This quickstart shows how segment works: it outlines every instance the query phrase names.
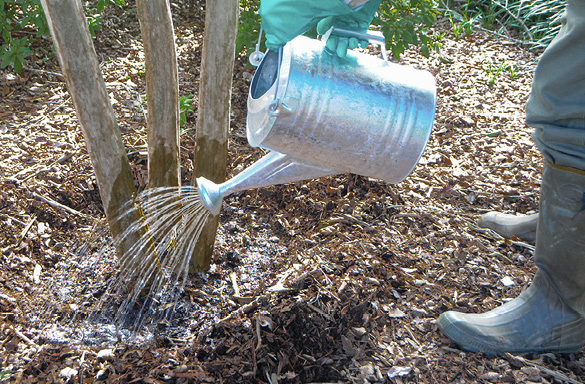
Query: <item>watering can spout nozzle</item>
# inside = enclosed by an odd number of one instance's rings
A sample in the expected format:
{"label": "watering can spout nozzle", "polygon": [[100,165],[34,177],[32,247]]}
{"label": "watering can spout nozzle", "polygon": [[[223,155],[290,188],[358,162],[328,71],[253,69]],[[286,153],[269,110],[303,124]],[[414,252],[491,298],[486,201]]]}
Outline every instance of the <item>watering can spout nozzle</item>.
{"label": "watering can spout nozzle", "polygon": [[199,196],[209,211],[213,216],[219,215],[222,206],[223,196],[220,191],[219,185],[203,177],[196,178],[197,183]]}

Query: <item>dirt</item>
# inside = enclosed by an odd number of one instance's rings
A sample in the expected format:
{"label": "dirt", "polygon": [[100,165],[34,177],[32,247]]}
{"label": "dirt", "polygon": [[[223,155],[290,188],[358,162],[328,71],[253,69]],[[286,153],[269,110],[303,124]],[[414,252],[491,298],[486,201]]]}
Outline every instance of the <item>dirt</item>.
{"label": "dirt", "polygon": [[[116,259],[103,224],[104,215],[93,171],[71,101],[54,55],[34,57],[20,76],[7,69],[0,70],[0,266],[0,379],[7,382],[212,383],[573,383],[585,382],[585,355],[552,353],[494,357],[462,351],[437,329],[436,318],[444,311],[484,312],[510,300],[527,288],[534,272],[533,247],[516,239],[505,239],[474,224],[480,214],[493,210],[515,213],[536,213],[543,159],[531,141],[531,128],[525,125],[523,107],[529,95],[533,69],[540,54],[516,43],[511,37],[497,36],[476,28],[471,35],[455,39],[447,23],[439,22],[436,28],[445,33],[442,49],[426,60],[415,48],[405,53],[402,63],[432,72],[439,88],[436,120],[428,146],[411,176],[396,186],[352,173],[240,192],[225,199],[211,269],[188,276],[171,317],[131,335],[128,322],[121,327],[113,320],[116,304],[122,300],[111,287],[117,273]],[[94,42],[139,189],[147,185],[144,63],[138,24],[130,6],[122,9],[109,8]],[[191,182],[203,18],[200,7],[174,6],[181,95],[195,94],[195,112],[189,114],[181,135],[183,184]],[[236,174],[263,154],[247,144],[245,133],[246,96],[253,71],[243,55],[238,57],[234,74],[228,175]],[[40,40],[37,44],[50,52],[51,42]]]}

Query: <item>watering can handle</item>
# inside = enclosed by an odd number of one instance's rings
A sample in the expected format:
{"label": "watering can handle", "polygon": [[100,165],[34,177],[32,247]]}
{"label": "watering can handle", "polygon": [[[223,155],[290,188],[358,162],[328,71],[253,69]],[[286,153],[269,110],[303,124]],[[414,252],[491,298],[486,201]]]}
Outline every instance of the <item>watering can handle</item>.
{"label": "watering can handle", "polygon": [[250,55],[249,60],[250,64],[257,67],[259,66],[264,56],[264,53],[260,51],[260,47],[262,36],[263,29],[260,26],[258,40],[255,46],[255,51]]}
{"label": "watering can handle", "polygon": [[386,43],[385,38],[382,33],[375,31],[368,31],[368,33],[362,33],[344,29],[332,27],[325,33],[321,37],[322,42],[327,42],[328,38],[332,35],[343,37],[354,37],[361,40],[366,40],[373,44],[379,45],[381,50],[384,61],[388,62],[388,58],[387,53],[385,47]]}

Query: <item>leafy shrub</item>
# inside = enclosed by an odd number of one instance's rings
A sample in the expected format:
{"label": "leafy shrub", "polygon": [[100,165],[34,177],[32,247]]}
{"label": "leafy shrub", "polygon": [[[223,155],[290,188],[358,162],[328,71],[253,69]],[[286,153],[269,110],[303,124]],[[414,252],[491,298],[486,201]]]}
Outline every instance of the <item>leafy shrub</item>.
{"label": "leafy shrub", "polygon": [[102,26],[102,19],[101,15],[106,7],[112,3],[118,6],[122,6],[126,4],[125,0],[98,0],[94,7],[86,5],[85,10],[86,18],[89,30],[92,37],[94,36],[97,31],[101,30]]}
{"label": "leafy shrub", "polygon": [[430,55],[430,50],[439,48],[438,37],[432,32],[431,28],[434,24],[437,14],[435,9],[433,0],[384,0],[378,11],[378,16],[374,19],[373,24],[379,26],[386,39],[386,47],[391,50],[394,57],[398,59],[402,53],[412,45],[416,46],[420,46],[422,54],[427,57]]}
{"label": "leafy shrub", "polygon": [[193,101],[193,94],[189,94],[184,96],[180,96],[179,101],[179,106],[180,116],[179,121],[180,127],[182,127],[186,124],[187,120],[187,114],[193,112],[194,110],[192,105]]}
{"label": "leafy shrub", "polygon": [[11,65],[17,73],[21,72],[26,61],[26,57],[32,54],[30,47],[31,42],[34,37],[40,37],[49,34],[48,26],[41,7],[39,0],[0,0],[0,30],[2,37],[2,44],[0,44],[0,67],[5,68]]}
{"label": "leafy shrub", "polygon": [[[27,57],[33,53],[32,47],[34,39],[49,35],[49,30],[47,22],[39,0],[0,0],[0,32],[2,39],[0,42],[0,68],[13,67],[17,73],[21,73]],[[125,4],[125,0],[97,0],[94,6],[87,6],[85,10],[90,31],[94,35],[96,31],[100,29],[102,20],[100,16],[105,7],[113,3],[120,6]]]}
{"label": "leafy shrub", "polygon": [[[247,54],[249,54],[254,50],[258,40],[258,36],[260,28],[260,17],[258,13],[259,4],[259,0],[240,0],[240,16],[238,28],[238,32],[236,42],[236,52],[241,52],[245,49]],[[262,50],[266,49],[263,45]]]}
{"label": "leafy shrub", "polygon": [[[397,59],[410,45],[419,45],[423,54],[428,57],[430,50],[438,47],[437,39],[430,28],[434,23],[437,14],[433,6],[434,0],[384,0],[378,12],[378,16],[373,21],[373,27],[381,30],[385,36],[387,47]],[[236,45],[237,53],[245,49],[248,54],[254,49],[257,42],[260,25],[260,17],[258,13],[259,0],[240,0],[240,20]],[[315,33],[313,29],[306,34],[314,37]]]}

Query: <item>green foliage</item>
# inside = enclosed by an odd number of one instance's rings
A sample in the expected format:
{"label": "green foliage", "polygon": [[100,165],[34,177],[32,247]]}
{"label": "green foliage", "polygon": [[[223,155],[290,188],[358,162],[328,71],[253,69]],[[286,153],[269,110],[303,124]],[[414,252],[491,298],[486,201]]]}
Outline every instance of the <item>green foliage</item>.
{"label": "green foliage", "polygon": [[101,30],[103,20],[101,15],[106,7],[112,3],[120,7],[126,5],[125,0],[98,0],[94,7],[85,6],[86,18],[89,30],[92,37],[94,37],[97,31]]}
{"label": "green foliage", "polygon": [[479,26],[491,30],[515,30],[521,34],[521,40],[538,47],[546,47],[554,37],[560,28],[560,19],[566,5],[566,0],[534,0],[530,1],[520,0],[442,0],[439,7],[450,20],[458,22],[457,26],[452,24],[454,33],[456,32],[455,28],[461,28],[461,24],[468,22],[475,26]]}
{"label": "green foliage", "polygon": [[92,37],[95,37],[96,32],[100,30],[102,27],[102,23],[103,19],[102,19],[100,14],[98,13],[91,13],[91,10],[86,10],[86,18],[89,30],[90,33]]}
{"label": "green foliage", "polygon": [[[260,17],[258,13],[259,4],[259,0],[240,0],[240,14],[236,44],[236,52],[241,52],[245,49],[248,56],[254,50],[258,40],[258,36],[260,28]],[[260,50],[264,51],[266,47],[262,46]]]}
{"label": "green foliage", "polygon": [[97,12],[101,14],[104,10],[110,3],[114,3],[116,5],[121,7],[122,6],[126,5],[126,4],[125,0],[98,0],[96,6],[96,8]]}
{"label": "green foliage", "polygon": [[486,74],[488,79],[487,84],[491,85],[495,84],[497,78],[500,74],[506,70],[508,63],[506,62],[501,63],[497,65],[488,60],[483,66],[483,69]]}
{"label": "green foliage", "polygon": [[422,54],[428,58],[431,50],[438,50],[440,46],[440,38],[430,29],[434,24],[437,14],[435,9],[433,0],[384,0],[381,5],[377,17],[373,20],[373,25],[379,26],[385,37],[387,48],[391,50],[394,57],[398,59],[403,52],[411,46],[420,46]]}
{"label": "green foliage", "polygon": [[522,76],[522,74],[520,68],[517,64],[512,63],[508,63],[506,67],[506,70],[511,79],[514,80]]}
{"label": "green foliage", "polygon": [[509,75],[512,80],[519,78],[522,74],[519,68],[516,64],[511,63],[507,61],[504,61],[498,64],[494,63],[486,57],[486,60],[482,67],[487,77],[487,81],[488,85],[493,85],[496,81],[499,76],[505,72]]}
{"label": "green foliage", "polygon": [[470,36],[474,28],[474,25],[477,24],[477,17],[469,13],[467,7],[469,3],[467,3],[465,7],[462,11],[458,11],[449,9],[445,10],[443,14],[449,19],[451,26],[455,39],[459,39],[463,33],[468,37]]}
{"label": "green foliage", "polygon": [[17,73],[22,73],[23,66],[26,62],[26,57],[32,54],[30,48],[28,48],[29,42],[28,38],[24,37],[19,39],[13,39],[7,44],[2,45],[0,49],[0,67],[5,68],[11,65]]}
{"label": "green foliage", "polygon": [[14,35],[30,34],[38,37],[49,34],[48,26],[39,0],[0,0],[0,29],[2,33],[2,37],[5,43],[9,43]]}
{"label": "green foliage", "polygon": [[566,6],[566,1],[552,1],[536,0],[526,3],[520,1],[516,1],[506,7],[504,1],[497,0],[498,5],[504,10],[503,13],[506,22],[518,30],[522,31],[529,40],[539,47],[543,47],[547,46],[557,33],[561,26],[560,20]]}
{"label": "green foliage", "polygon": [[[17,73],[21,73],[26,62],[26,58],[34,53],[34,40],[49,35],[49,28],[39,0],[0,0],[0,68],[11,66]],[[125,0],[98,0],[94,7],[86,7],[86,14],[90,31],[93,36],[101,27],[102,20],[100,16],[106,6],[112,3],[119,6],[125,5]]]}
{"label": "green foliage", "polygon": [[0,30],[2,38],[2,42],[0,45],[0,67],[5,68],[11,65],[17,73],[21,73],[27,57],[32,54],[30,47],[31,43],[34,39],[48,34],[48,26],[41,7],[39,0],[0,0]]}
{"label": "green foliage", "polygon": [[183,127],[185,125],[187,117],[187,113],[193,112],[194,110],[192,105],[193,101],[193,94],[191,94],[184,96],[180,96],[179,101],[180,121],[180,127]]}

